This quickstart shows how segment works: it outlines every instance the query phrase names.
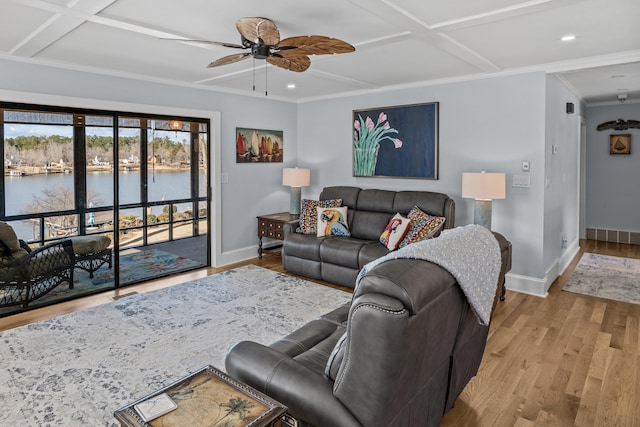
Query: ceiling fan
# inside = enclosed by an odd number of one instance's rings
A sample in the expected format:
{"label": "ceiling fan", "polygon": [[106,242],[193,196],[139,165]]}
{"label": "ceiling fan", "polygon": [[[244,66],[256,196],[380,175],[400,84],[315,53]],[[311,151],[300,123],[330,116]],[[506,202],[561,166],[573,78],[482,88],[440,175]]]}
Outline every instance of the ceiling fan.
{"label": "ceiling fan", "polygon": [[302,72],[308,69],[310,65],[309,55],[335,54],[352,52],[356,49],[350,44],[338,39],[324,36],[299,36],[291,37],[281,40],[279,31],[275,24],[267,18],[253,17],[239,19],[236,23],[236,27],[241,36],[241,44],[230,43],[202,40],[188,40],[180,39],[180,41],[212,44],[238,49],[251,50],[248,52],[238,53],[220,58],[210,63],[207,67],[215,67],[234,63],[250,57],[257,59],[264,59],[271,64],[290,71]]}

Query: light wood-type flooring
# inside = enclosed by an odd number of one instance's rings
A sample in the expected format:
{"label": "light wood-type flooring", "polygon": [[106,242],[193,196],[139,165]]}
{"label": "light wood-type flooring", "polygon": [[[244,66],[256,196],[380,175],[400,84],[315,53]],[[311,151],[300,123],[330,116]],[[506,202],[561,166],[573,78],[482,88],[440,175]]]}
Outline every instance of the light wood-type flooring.
{"label": "light wood-type flooring", "polygon": [[[446,414],[441,426],[640,426],[640,306],[561,291],[583,252],[589,252],[640,259],[640,246],[590,241],[582,241],[579,253],[564,274],[553,283],[546,299],[508,291],[504,302],[499,303],[493,318],[488,341],[480,370],[467,386],[451,411]],[[221,268],[211,268],[88,297],[0,319],[0,331],[108,302],[135,292],[147,292],[247,264],[255,264],[277,271],[282,271],[280,255],[266,253],[262,259],[255,259]]]}

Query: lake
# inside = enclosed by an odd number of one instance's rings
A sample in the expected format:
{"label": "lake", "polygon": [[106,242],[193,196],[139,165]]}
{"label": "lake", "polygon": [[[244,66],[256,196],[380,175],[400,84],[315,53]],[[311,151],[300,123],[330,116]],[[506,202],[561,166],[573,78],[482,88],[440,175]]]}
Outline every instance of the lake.
{"label": "lake", "polygon": [[[33,203],[35,197],[44,197],[43,191],[48,188],[60,188],[73,189],[74,183],[74,174],[51,174],[49,175],[12,176],[5,176],[5,207],[7,216],[23,214],[25,207]],[[190,171],[157,171],[153,174],[150,170],[148,181],[148,195],[150,201],[157,201],[190,198]],[[87,177],[87,192],[96,194],[96,199],[102,201],[94,206],[113,206],[113,174],[109,172],[88,172]],[[141,183],[139,171],[119,172],[120,204],[140,202]],[[20,222],[11,223],[20,239],[24,236],[28,239],[32,236],[32,225]],[[200,171],[201,188],[198,194],[206,196],[206,179],[204,171]],[[160,213],[162,208],[156,206],[154,213]],[[139,209],[134,212],[140,214]]]}

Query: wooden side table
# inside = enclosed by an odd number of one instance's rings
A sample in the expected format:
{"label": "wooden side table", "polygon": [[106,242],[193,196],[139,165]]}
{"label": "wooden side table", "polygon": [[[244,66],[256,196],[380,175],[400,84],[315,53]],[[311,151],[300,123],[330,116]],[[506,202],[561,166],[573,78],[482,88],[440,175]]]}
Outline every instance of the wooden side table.
{"label": "wooden side table", "polygon": [[295,222],[299,220],[299,215],[293,215],[288,212],[277,213],[258,216],[258,236],[259,238],[258,253],[259,258],[262,258],[263,249],[262,244],[263,237],[284,241],[284,224],[288,222]]}
{"label": "wooden side table", "polygon": [[[247,385],[232,378],[212,366],[206,366],[166,387],[151,394],[116,411],[113,416],[120,422],[121,427],[187,426],[193,427],[217,425],[224,420],[224,426],[242,427],[246,426],[259,427],[269,427],[280,425],[281,420],[287,411],[287,407]],[[177,405],[177,408],[148,422],[144,421],[135,408],[136,405],[165,392]]]}

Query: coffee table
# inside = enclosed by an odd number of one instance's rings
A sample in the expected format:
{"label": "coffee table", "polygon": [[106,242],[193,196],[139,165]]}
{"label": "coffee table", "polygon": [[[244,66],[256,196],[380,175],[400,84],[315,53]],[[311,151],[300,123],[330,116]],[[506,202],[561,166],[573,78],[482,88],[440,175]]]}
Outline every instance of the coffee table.
{"label": "coffee table", "polygon": [[[232,378],[212,366],[206,366],[189,375],[114,412],[114,416],[120,423],[122,427],[216,426],[235,427],[251,426],[256,427],[276,426],[288,410],[285,406],[247,385]],[[176,409],[146,423],[134,407],[138,404],[165,392],[177,405]]]}

